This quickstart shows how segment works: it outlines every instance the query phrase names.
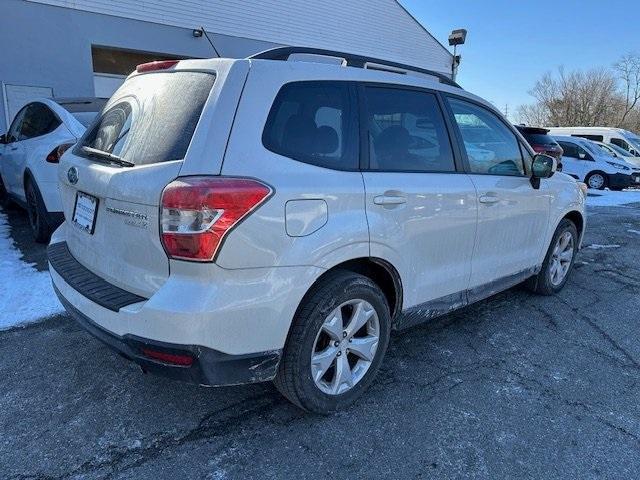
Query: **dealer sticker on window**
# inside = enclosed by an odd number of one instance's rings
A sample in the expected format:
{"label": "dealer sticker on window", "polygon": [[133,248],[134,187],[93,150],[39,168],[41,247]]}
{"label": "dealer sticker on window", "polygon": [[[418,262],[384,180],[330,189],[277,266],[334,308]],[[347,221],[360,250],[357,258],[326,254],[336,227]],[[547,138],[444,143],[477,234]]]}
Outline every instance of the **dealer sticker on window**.
{"label": "dealer sticker on window", "polygon": [[95,222],[97,213],[98,201],[96,197],[81,192],[77,192],[76,201],[72,220],[74,224],[82,230],[90,234],[93,234],[95,227]]}

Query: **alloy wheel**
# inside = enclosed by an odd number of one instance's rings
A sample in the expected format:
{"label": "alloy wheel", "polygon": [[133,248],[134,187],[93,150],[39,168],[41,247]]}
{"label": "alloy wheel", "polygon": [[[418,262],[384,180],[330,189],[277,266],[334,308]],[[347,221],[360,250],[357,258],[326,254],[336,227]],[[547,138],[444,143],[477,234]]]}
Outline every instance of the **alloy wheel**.
{"label": "alloy wheel", "polygon": [[590,176],[588,182],[588,186],[593,189],[602,189],[605,183],[605,179],[603,175],[597,173]]}
{"label": "alloy wheel", "polygon": [[558,286],[563,282],[567,275],[571,266],[574,254],[574,238],[570,231],[565,231],[558,239],[551,258],[550,271],[550,278],[551,282],[554,286]]}
{"label": "alloy wheel", "polygon": [[371,304],[364,300],[355,299],[344,303],[332,311],[325,319],[315,339],[311,355],[311,375],[316,386],[323,392],[330,395],[340,395],[351,389],[360,382],[370,368],[375,357],[380,337],[380,324],[377,312]]}

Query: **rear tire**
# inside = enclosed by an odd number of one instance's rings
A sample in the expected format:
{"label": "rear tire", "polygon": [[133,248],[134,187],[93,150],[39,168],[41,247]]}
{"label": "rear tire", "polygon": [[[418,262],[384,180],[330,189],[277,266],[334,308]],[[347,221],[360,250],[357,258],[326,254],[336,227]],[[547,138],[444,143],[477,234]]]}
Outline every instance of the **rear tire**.
{"label": "rear tire", "polygon": [[9,196],[1,176],[0,177],[0,207],[6,207],[9,203]]}
{"label": "rear tire", "polygon": [[567,219],[563,219],[560,223],[553,237],[541,270],[537,275],[530,278],[525,284],[528,289],[535,293],[546,296],[553,295],[561,291],[568,279],[573,268],[577,251],[579,239],[577,229],[574,223]]}
{"label": "rear tire", "polygon": [[49,220],[49,216],[38,188],[34,181],[28,177],[25,183],[25,194],[27,202],[27,210],[32,231],[36,242],[41,243],[48,243],[52,232],[51,224]]}
{"label": "rear tire", "polygon": [[309,291],[301,303],[295,316],[274,383],[278,389],[287,399],[304,410],[326,415],[348,407],[359,398],[375,378],[387,349],[391,327],[390,310],[383,292],[372,280],[364,276],[341,270],[331,273]]}
{"label": "rear tire", "polygon": [[592,189],[599,190],[603,190],[607,187],[608,183],[608,177],[605,173],[598,171],[594,171],[596,172],[592,172],[586,177],[585,182],[591,190]]}

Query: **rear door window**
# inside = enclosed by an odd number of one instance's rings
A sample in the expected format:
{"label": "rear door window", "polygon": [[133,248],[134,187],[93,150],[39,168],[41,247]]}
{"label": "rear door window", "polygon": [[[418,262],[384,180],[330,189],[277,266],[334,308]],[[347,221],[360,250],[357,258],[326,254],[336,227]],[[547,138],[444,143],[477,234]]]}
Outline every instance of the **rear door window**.
{"label": "rear door window", "polygon": [[367,116],[366,121],[370,147],[370,169],[382,171],[429,172],[456,172],[452,148],[441,109],[435,94],[413,90],[406,90],[395,88],[365,87],[365,95]]}
{"label": "rear door window", "polygon": [[61,123],[57,116],[43,103],[36,102],[27,106],[20,130],[19,140],[23,140],[38,137],[53,132]]}
{"label": "rear door window", "polygon": [[116,156],[135,165],[142,165],[184,159],[204,107],[215,81],[215,75],[207,73],[182,71],[145,74],[135,76],[125,82],[112,97],[91,129],[87,131],[81,140],[75,152],[80,155],[89,156],[81,147],[85,147]]}
{"label": "rear door window", "polygon": [[332,169],[345,170],[354,170],[358,168],[358,136],[355,103],[351,94],[352,88],[350,84],[342,82],[296,82],[284,86],[278,94],[270,112],[262,137],[264,147],[275,153],[298,161]]}

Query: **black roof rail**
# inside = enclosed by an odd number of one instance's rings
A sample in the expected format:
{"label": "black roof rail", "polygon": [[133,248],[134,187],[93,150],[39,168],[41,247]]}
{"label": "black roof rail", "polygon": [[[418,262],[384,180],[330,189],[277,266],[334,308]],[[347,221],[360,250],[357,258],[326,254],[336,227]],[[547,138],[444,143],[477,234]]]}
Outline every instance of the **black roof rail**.
{"label": "black roof rail", "polygon": [[303,54],[324,56],[340,58],[344,59],[347,66],[362,68],[367,68],[367,64],[371,64],[372,69],[392,72],[394,70],[386,70],[382,67],[387,67],[400,70],[398,73],[405,73],[401,71],[420,73],[435,77],[442,83],[459,88],[463,88],[450,78],[441,73],[418,67],[375,58],[348,53],[324,49],[305,47],[297,47],[279,47],[267,50],[248,57],[250,59],[277,60],[284,61],[288,60],[291,55],[298,54]]}

